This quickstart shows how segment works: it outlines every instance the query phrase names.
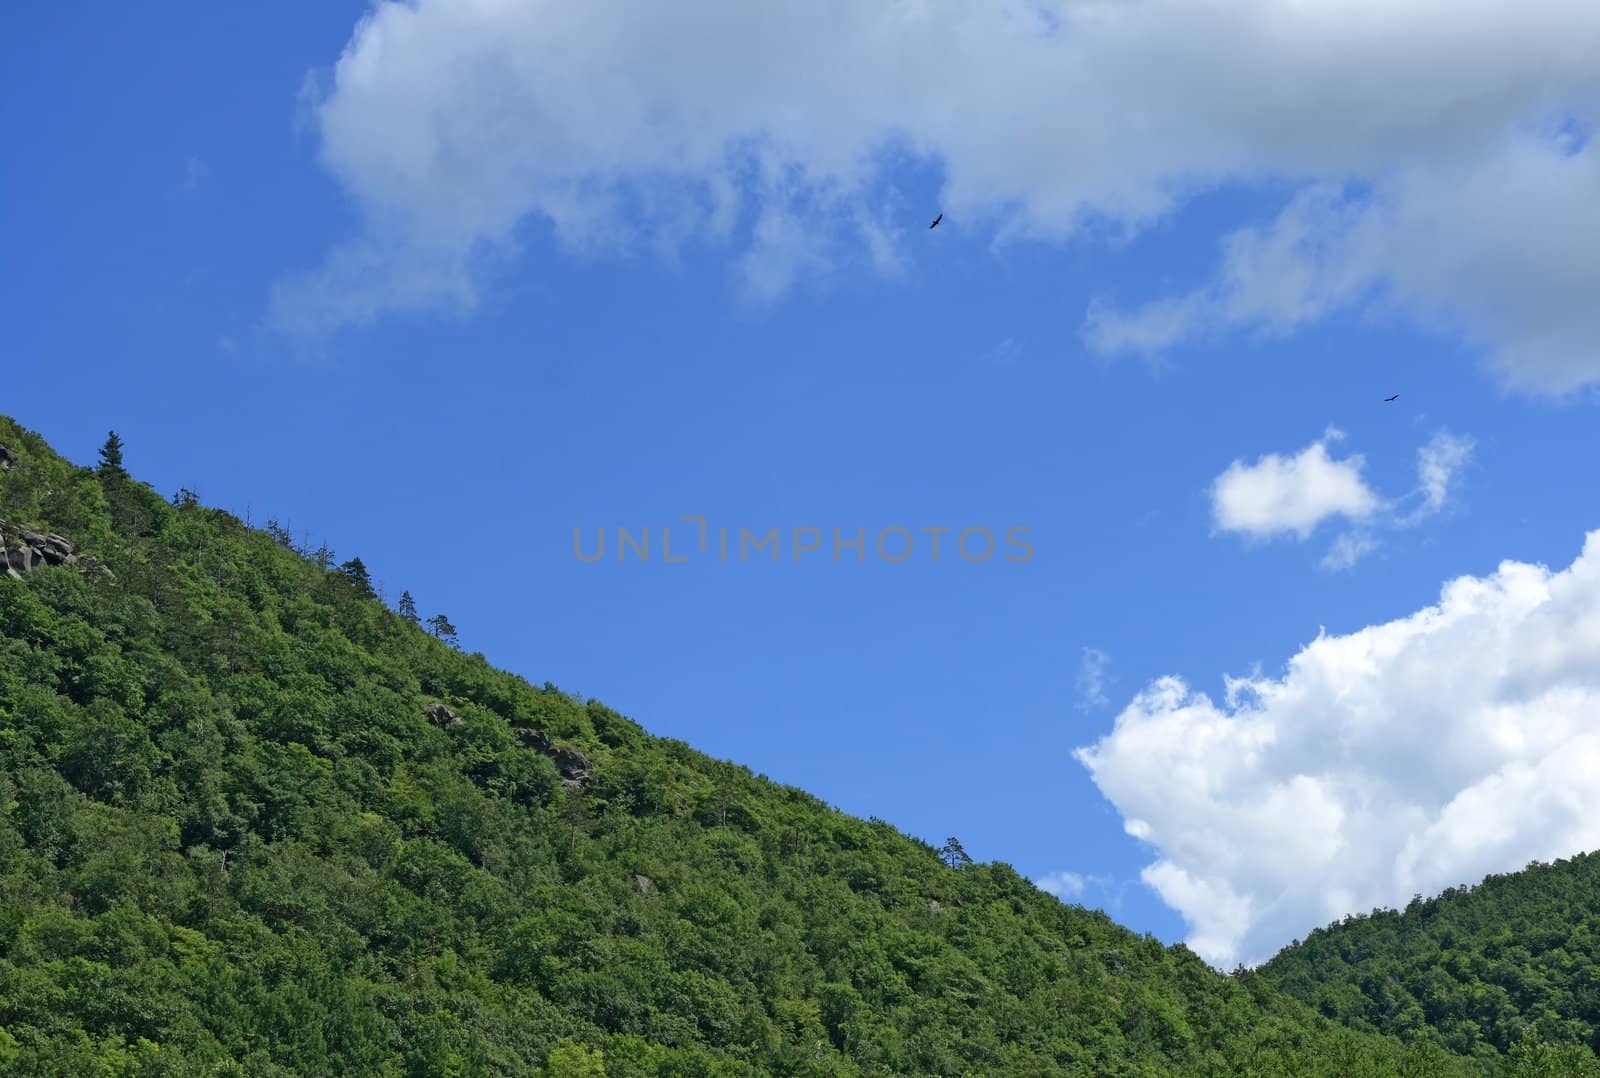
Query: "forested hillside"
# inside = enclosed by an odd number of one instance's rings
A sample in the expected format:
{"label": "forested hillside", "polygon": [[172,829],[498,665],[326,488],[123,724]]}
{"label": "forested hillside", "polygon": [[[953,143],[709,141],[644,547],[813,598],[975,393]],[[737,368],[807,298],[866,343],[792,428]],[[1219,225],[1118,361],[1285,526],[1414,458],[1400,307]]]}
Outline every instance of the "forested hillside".
{"label": "forested hillside", "polygon": [[[1340,1027],[1252,975],[1224,977],[1189,952],[1129,933],[1098,912],[1059,903],[1001,864],[946,864],[932,847],[644,731],[606,706],[535,686],[453,646],[447,622],[423,628],[412,603],[391,611],[358,561],[296,551],[281,528],[256,529],[182,491],[169,499],[127,477],[115,444],[95,469],[71,465],[13,422],[0,420],[0,518],[9,570],[0,581],[0,1066],[4,1075],[625,1075],[1464,1074],[1489,1071],[1441,1048]],[[1482,943],[1523,971],[1567,929],[1552,906]],[[1567,1024],[1551,1020],[1551,1036],[1588,1030],[1594,982],[1573,980]],[[1531,1044],[1494,1070],[1571,1074],[1572,1067]],[[1289,960],[1269,978],[1306,995]],[[1567,933],[1564,954],[1589,958]]]}
{"label": "forested hillside", "polygon": [[1491,1055],[1516,1043],[1530,1027],[1546,1042],[1579,1044],[1600,1050],[1600,855],[1589,854],[1507,875],[1490,876],[1474,888],[1455,888],[1433,899],[1414,899],[1404,911],[1382,910],[1313,932],[1308,939],[1280,953],[1259,972],[1263,978],[1349,1026],[1396,1034],[1410,1041],[1432,1040],[1462,1053]]}

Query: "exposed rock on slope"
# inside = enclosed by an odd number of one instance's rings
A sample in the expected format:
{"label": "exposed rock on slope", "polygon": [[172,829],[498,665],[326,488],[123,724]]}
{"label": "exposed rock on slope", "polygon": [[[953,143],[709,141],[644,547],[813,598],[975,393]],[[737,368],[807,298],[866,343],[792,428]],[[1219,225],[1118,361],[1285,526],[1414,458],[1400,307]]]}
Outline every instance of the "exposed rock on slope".
{"label": "exposed rock on slope", "polygon": [[0,545],[4,550],[6,574],[19,580],[23,574],[43,565],[76,564],[78,560],[73,543],[55,532],[39,532],[24,528],[15,528],[0,520]]}
{"label": "exposed rock on slope", "polygon": [[512,731],[524,745],[552,758],[561,774],[564,786],[580,786],[587,782],[594,763],[583,753],[570,747],[555,744],[543,731],[533,727],[519,726]]}
{"label": "exposed rock on slope", "polygon": [[464,725],[464,720],[446,705],[441,702],[435,702],[428,707],[425,712],[430,721],[441,727],[454,727]]}

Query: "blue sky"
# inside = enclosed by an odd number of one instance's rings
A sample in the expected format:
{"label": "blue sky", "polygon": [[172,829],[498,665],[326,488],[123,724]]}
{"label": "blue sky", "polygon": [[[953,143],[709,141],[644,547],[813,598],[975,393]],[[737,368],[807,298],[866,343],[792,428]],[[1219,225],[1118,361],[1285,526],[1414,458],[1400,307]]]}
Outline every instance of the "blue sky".
{"label": "blue sky", "polygon": [[[1242,36],[1239,78],[1272,106],[1178,100],[1154,73],[1112,86],[1093,110],[1069,96],[1098,69],[1045,31],[980,14],[951,29],[902,10],[917,51],[838,12],[795,26],[697,3],[731,72],[701,77],[698,58],[619,0],[610,20],[389,8],[360,30],[365,4],[33,10],[0,46],[4,139],[0,342],[13,370],[3,408],[82,463],[115,427],[136,475],[360,555],[393,598],[404,587],[498,665],[602,699],[650,728],[936,842],[948,835],[1037,879],[1068,872],[1067,895],[1215,959],[1255,958],[1331,916],[1588,846],[1587,808],[1529,817],[1508,838],[1481,801],[1515,814],[1512,784],[1562,759],[1585,766],[1598,662],[1582,564],[1534,601],[1494,574],[1505,559],[1566,570],[1597,523],[1583,466],[1600,448],[1592,407],[1597,157],[1583,140],[1598,94],[1579,58],[1597,19],[1555,0],[1453,31],[1442,47],[1485,59],[1471,84],[1406,51],[1404,25],[1338,39],[1286,104],[1267,92],[1317,25]],[[580,563],[572,529],[661,528],[694,513],[735,529],[1030,528],[1033,560],[862,562],[784,562]],[[1421,612],[1464,575],[1505,600],[1461,599],[1474,645],[1421,634],[1316,675],[1285,665],[1323,632],[1334,642]],[[1546,654],[1549,604],[1573,611],[1575,658],[1530,689],[1515,669],[1455,700],[1449,655]],[[806,80],[763,75],[774,38],[802,55],[883,57],[882,71]],[[1130,4],[1123,36],[1188,71],[1185,36],[1159,28],[1164,1]],[[1382,770],[1430,743],[1476,744],[1451,771],[1415,781]],[[1252,723],[1301,749],[1260,762],[1237,739]],[[1206,709],[1136,695],[1169,676],[1212,699]],[[1511,709],[1535,732],[1509,741],[1466,717]],[[1268,703],[1226,705],[1223,678],[1266,678]],[[1384,129],[1350,119],[1389,99],[1423,103]],[[1264,862],[1275,841],[1310,858],[1287,883]],[[1352,823],[1377,804],[1394,829],[1382,845]],[[1263,833],[1263,813],[1309,820],[1306,835]],[[1004,112],[1008,94],[1038,94],[1037,122]],[[1446,452],[1430,497],[1418,465],[1427,446]],[[1365,555],[1343,569],[1322,564],[1342,536]],[[1122,101],[1162,103],[1136,125],[1112,115]],[[1526,71],[1548,72],[1546,96],[1518,97]],[[1270,22],[1261,4],[1239,2],[1240,26]],[[1451,714],[1407,704],[1433,686]],[[1083,676],[1086,648],[1100,657],[1098,689]]]}

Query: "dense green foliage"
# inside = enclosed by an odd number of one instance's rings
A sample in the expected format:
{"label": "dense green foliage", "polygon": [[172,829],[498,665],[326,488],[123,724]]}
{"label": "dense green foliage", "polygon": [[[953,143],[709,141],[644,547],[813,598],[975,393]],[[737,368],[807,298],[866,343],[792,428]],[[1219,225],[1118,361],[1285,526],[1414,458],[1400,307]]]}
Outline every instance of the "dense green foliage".
{"label": "dense green foliage", "polygon": [[[279,529],[259,531],[181,491],[171,504],[115,467],[76,468],[3,418],[0,438],[19,458],[0,478],[0,518],[61,532],[108,568],[48,565],[0,587],[0,1073],[93,1075],[858,1074],[1470,1074],[1483,1069],[1437,1047],[1340,1027],[1251,975],[1223,977],[1197,958],[1043,894],[1005,865],[971,863],[927,845],[644,731],[612,710],[492,669],[383,604],[361,562],[297,556]],[[1508,1064],[1516,1074],[1566,1073],[1563,1060],[1531,1041]]]}
{"label": "dense green foliage", "polygon": [[1431,900],[1414,899],[1404,911],[1381,910],[1325,928],[1278,955],[1260,971],[1263,977],[1328,1015],[1353,1026],[1396,1034],[1408,1040],[1432,1040],[1460,1053],[1493,1055],[1516,1044],[1530,1028],[1549,1045],[1574,1044],[1600,1052],[1600,855],[1589,854],[1507,875],[1491,876],[1475,887],[1452,889]]}

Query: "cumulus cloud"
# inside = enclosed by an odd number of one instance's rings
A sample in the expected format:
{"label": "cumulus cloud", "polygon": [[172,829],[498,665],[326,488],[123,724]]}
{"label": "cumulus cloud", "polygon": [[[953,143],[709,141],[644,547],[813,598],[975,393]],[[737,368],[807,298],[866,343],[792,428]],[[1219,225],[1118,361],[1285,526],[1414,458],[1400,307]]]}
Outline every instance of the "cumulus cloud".
{"label": "cumulus cloud", "polygon": [[1290,533],[1301,539],[1308,538],[1318,524],[1336,515],[1362,520],[1374,515],[1383,504],[1361,476],[1365,458],[1357,454],[1338,461],[1331,457],[1326,444],[1343,436],[1337,431],[1332,431],[1292,457],[1268,453],[1251,465],[1237,459],[1212,483],[1211,494],[1214,525],[1219,531],[1240,533],[1260,539]]}
{"label": "cumulus cloud", "polygon": [[1291,659],[1283,676],[1230,679],[1222,706],[1174,676],[1152,683],[1125,708],[1106,737],[1075,754],[1125,819],[1125,829],[1157,851],[1142,878],[1188,920],[1193,948],[1216,965],[1259,961],[1319,924],[1502,872],[1600,846],[1600,603],[1600,530],[1589,534],[1580,557],[1562,571],[1507,560],[1490,576],[1458,578],[1444,586],[1439,602],[1406,617],[1341,636],[1320,635]]}
{"label": "cumulus cloud", "polygon": [[1090,227],[1126,235],[1159,220],[1205,189],[1258,184],[1292,192],[1284,212],[1229,239],[1215,284],[1130,309],[1102,299],[1085,324],[1092,344],[1109,351],[1159,348],[1208,328],[1249,325],[1281,333],[1355,303],[1380,302],[1483,343],[1515,383],[1552,391],[1600,378],[1600,313],[1589,300],[1600,280],[1600,155],[1586,137],[1600,110],[1600,9],[1587,0],[1349,0],[1287,5],[1274,0],[1005,0],[976,6],[952,0],[829,0],[749,6],[729,0],[690,0],[669,9],[637,0],[564,4],[494,0],[379,2],[360,23],[332,71],[310,81],[305,113],[321,137],[321,160],[359,207],[364,225],[319,267],[280,286],[273,312],[283,326],[328,327],[421,307],[469,309],[492,255],[512,257],[535,224],[577,250],[671,248],[690,239],[738,245],[732,263],[749,295],[768,298],[856,257],[884,269],[904,263],[892,176],[907,161],[938,170],[946,228],[1060,242]]}
{"label": "cumulus cloud", "polygon": [[[1343,433],[1331,427],[1321,439],[1292,456],[1268,453],[1252,464],[1237,459],[1212,483],[1210,491],[1214,529],[1258,539],[1289,535],[1305,541],[1324,521],[1344,517],[1353,527],[1339,536],[1319,564],[1329,571],[1347,569],[1380,545],[1373,531],[1379,527],[1410,527],[1446,509],[1459,473],[1472,456],[1473,439],[1440,431],[1418,451],[1418,487],[1404,498],[1392,500],[1379,496],[1361,475],[1366,461],[1360,454],[1335,460],[1327,446],[1344,438]],[[1418,503],[1410,511],[1401,511],[1405,501]]]}

